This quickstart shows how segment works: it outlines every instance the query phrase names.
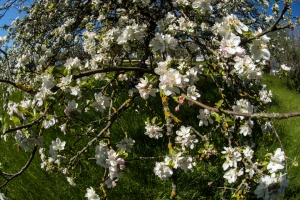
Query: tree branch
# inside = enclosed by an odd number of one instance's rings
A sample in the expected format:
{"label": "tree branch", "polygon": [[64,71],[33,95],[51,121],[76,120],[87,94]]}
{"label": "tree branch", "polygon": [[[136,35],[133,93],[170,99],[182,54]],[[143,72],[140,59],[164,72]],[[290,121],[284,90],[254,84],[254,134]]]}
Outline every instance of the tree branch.
{"label": "tree branch", "polygon": [[242,116],[252,118],[260,118],[279,119],[283,119],[287,118],[296,117],[300,116],[300,112],[281,113],[243,113],[227,110],[223,110],[218,108],[212,107],[209,106],[197,101],[190,98],[184,94],[181,94],[185,99],[199,106],[208,110],[213,111],[219,113],[223,113],[238,116]]}
{"label": "tree branch", "polygon": [[10,174],[4,173],[2,171],[3,176],[4,175],[12,176],[9,178],[5,178],[6,180],[0,187],[0,189],[7,185],[9,182],[19,176],[28,168],[32,161],[34,157],[37,150],[37,146],[35,146],[30,156],[30,157],[26,163],[21,169],[20,171],[14,174]]}
{"label": "tree branch", "polygon": [[38,92],[29,87],[27,87],[22,84],[16,83],[8,80],[0,79],[0,83],[6,83],[15,87],[16,88],[28,93],[32,94],[36,94]]}
{"label": "tree branch", "polygon": [[258,34],[255,36],[247,39],[243,41],[242,40],[242,44],[244,44],[250,41],[258,38],[262,36],[267,34],[268,33],[279,30],[290,27],[292,24],[291,22],[287,24],[281,26],[277,26],[281,20],[282,20],[284,15],[290,7],[290,4],[286,1],[285,0],[284,7],[281,13],[277,19],[274,23],[274,24],[264,31],[259,34]]}
{"label": "tree branch", "polygon": [[[131,71],[147,73],[155,75],[157,75],[153,70],[143,69],[145,68],[131,67],[112,67],[110,68],[104,68],[93,70],[82,72],[78,74],[72,76],[72,80],[76,80],[80,78],[92,75],[99,73],[110,72],[126,72]],[[59,88],[58,86],[54,86],[51,90],[53,93],[60,89]]]}
{"label": "tree branch", "polygon": [[108,72],[116,72],[125,71],[123,72],[132,71],[137,71],[141,72],[146,73],[157,75],[153,70],[143,69],[145,68],[131,67],[113,67],[109,68],[105,68],[93,70],[83,72],[76,75],[73,75],[73,79],[76,80],[76,79],[91,75],[99,73]]}
{"label": "tree branch", "polygon": [[91,140],[84,148],[77,152],[77,154],[70,159],[69,164],[71,167],[79,156],[89,148],[92,144],[98,140],[105,131],[109,129],[114,122],[120,114],[120,113],[128,108],[130,104],[136,97],[137,96],[132,96],[132,97],[126,100],[112,116],[108,116],[108,122],[106,126],[100,131],[98,135]]}

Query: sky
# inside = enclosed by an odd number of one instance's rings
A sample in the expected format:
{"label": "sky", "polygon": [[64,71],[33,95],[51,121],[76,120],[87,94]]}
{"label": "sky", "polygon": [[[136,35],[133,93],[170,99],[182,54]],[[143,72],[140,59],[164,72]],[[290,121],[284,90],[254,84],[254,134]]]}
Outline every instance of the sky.
{"label": "sky", "polygon": [[[16,9],[10,9],[5,15],[1,20],[0,18],[0,26],[1,28],[4,24],[9,25],[11,24],[16,17],[22,18],[25,15],[23,14],[18,14]],[[293,3],[292,6],[293,16],[299,16],[300,18],[300,3]],[[7,32],[1,29],[0,27],[0,36],[5,36]],[[283,3],[282,2],[280,7],[282,8]]]}

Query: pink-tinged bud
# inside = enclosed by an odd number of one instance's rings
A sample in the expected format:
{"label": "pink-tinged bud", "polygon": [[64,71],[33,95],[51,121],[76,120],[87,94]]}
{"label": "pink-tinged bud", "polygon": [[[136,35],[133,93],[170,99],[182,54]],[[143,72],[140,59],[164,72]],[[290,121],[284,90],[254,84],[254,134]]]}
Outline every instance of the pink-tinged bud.
{"label": "pink-tinged bud", "polygon": [[71,116],[72,108],[71,110],[68,106],[64,111],[64,112],[69,118]]}
{"label": "pink-tinged bud", "polygon": [[179,102],[182,106],[184,104],[184,100],[182,96],[179,96]]}
{"label": "pink-tinged bud", "polygon": [[124,170],[126,168],[125,165],[120,165],[120,170]]}
{"label": "pink-tinged bud", "polygon": [[179,110],[179,104],[176,108],[175,106],[175,112],[178,112]]}
{"label": "pink-tinged bud", "polygon": [[111,185],[112,183],[112,187],[115,187],[116,186],[116,182],[114,181],[112,181]]}
{"label": "pink-tinged bud", "polygon": [[119,165],[124,165],[125,163],[124,159],[120,158],[119,159],[118,157],[117,162]]}

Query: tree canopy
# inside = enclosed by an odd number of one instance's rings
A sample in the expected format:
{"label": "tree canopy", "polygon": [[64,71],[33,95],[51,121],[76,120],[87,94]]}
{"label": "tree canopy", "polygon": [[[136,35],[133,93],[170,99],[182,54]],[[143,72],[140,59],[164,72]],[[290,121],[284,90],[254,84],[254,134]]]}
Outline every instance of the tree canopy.
{"label": "tree canopy", "polygon": [[[15,20],[8,28],[8,36],[1,38],[0,79],[2,91],[3,113],[1,117],[1,139],[6,140],[17,140],[19,148],[31,153],[27,164],[16,173],[1,171],[4,182],[0,184],[1,189],[28,168],[34,156],[41,155],[41,168],[49,172],[61,173],[74,187],[81,173],[83,163],[99,168],[98,184],[83,189],[88,199],[107,198],[107,190],[117,187],[132,160],[155,162],[153,172],[160,179],[171,180],[170,191],[171,199],[177,199],[178,176],[187,176],[203,162],[208,162],[219,166],[222,178],[216,187],[224,197],[247,198],[254,194],[257,198],[270,199],[283,194],[288,184],[287,167],[288,163],[282,145],[265,156],[256,155],[258,141],[265,133],[273,133],[278,137],[270,120],[300,116],[300,112],[284,113],[268,113],[265,106],[272,101],[272,94],[261,81],[264,68],[269,65],[271,55],[269,46],[271,33],[294,26],[291,20],[291,1],[284,1],[281,8],[275,1],[271,6],[268,0],[222,0],[53,0],[36,0],[27,8],[25,18]],[[145,141],[162,146],[146,151],[140,151],[147,146]],[[5,42],[12,42],[12,47],[4,50]],[[20,99],[13,99],[12,94],[21,94]]]}

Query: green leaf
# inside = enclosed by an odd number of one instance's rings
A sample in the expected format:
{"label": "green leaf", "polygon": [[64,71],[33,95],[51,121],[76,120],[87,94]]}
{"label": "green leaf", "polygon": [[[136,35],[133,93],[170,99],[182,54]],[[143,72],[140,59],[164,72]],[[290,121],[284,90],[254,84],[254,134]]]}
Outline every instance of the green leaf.
{"label": "green leaf", "polygon": [[262,164],[262,166],[266,166],[270,163],[267,161],[263,161]]}
{"label": "green leaf", "polygon": [[232,121],[232,119],[228,117],[226,117],[226,123],[227,121],[228,125],[232,125],[230,126],[234,125],[234,121]]}
{"label": "green leaf", "polygon": [[49,69],[49,73],[52,74],[63,74],[64,70],[65,69],[61,67],[57,67],[53,66]]}
{"label": "green leaf", "polygon": [[33,115],[35,118],[36,114],[36,109],[34,107],[33,111]]}
{"label": "green leaf", "polygon": [[65,68],[64,67],[63,75],[66,76],[69,74],[69,70],[68,70]]}
{"label": "green leaf", "polygon": [[18,117],[14,116],[12,116],[12,120],[14,123],[14,124],[18,126],[21,125],[20,119]]}
{"label": "green leaf", "polygon": [[175,96],[173,98],[175,102],[179,102],[179,97]]}
{"label": "green leaf", "polygon": [[173,160],[170,160],[168,164],[168,166],[173,167],[175,164]]}
{"label": "green leaf", "polygon": [[49,7],[48,8],[47,10],[46,8],[46,12],[50,12],[54,10],[54,8],[55,4],[51,3]]}
{"label": "green leaf", "polygon": [[[5,142],[7,141],[7,134],[5,134],[1,136],[3,137]],[[1,165],[1,162],[0,164]],[[0,167],[1,169],[1,166]]]}
{"label": "green leaf", "polygon": [[5,124],[2,126],[2,133],[4,133],[8,128],[8,124],[7,123],[3,123]]}
{"label": "green leaf", "polygon": [[205,148],[208,148],[209,146],[209,142],[207,141],[204,145]]}
{"label": "green leaf", "polygon": [[243,31],[243,36],[248,37],[252,37],[253,35],[254,34],[250,31]]}
{"label": "green leaf", "polygon": [[221,100],[216,103],[217,108],[221,107],[224,101],[222,98]]}
{"label": "green leaf", "polygon": [[235,193],[230,197],[235,198],[239,198],[239,194],[237,193]]}
{"label": "green leaf", "polygon": [[156,124],[155,123],[158,117],[156,116],[152,118],[151,121],[152,124]]}
{"label": "green leaf", "polygon": [[34,117],[33,113],[32,113],[20,106],[18,106],[18,110],[25,114],[30,115],[30,116]]}
{"label": "green leaf", "polygon": [[146,124],[150,124],[150,121],[149,116],[146,120],[145,124],[148,125]]}
{"label": "green leaf", "polygon": [[274,155],[272,153],[268,153],[264,156],[266,157],[270,157]]}
{"label": "green leaf", "polygon": [[215,122],[216,120],[219,124],[221,122],[221,118],[219,114],[218,113],[214,113],[211,115],[215,117]]}
{"label": "green leaf", "polygon": [[174,152],[173,148],[169,148],[169,153],[172,157],[175,153],[175,150]]}
{"label": "green leaf", "polygon": [[202,153],[205,149],[204,148],[200,148],[198,151],[198,153]]}

